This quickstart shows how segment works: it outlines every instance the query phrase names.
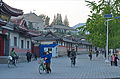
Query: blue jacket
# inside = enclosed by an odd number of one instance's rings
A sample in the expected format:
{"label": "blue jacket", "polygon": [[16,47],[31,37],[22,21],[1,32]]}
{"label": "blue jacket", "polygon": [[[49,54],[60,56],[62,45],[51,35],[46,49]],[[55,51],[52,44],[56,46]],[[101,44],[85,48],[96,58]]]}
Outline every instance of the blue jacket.
{"label": "blue jacket", "polygon": [[42,58],[47,58],[45,61],[45,63],[50,63],[51,62],[52,54],[53,53],[49,53],[49,54],[42,56]]}

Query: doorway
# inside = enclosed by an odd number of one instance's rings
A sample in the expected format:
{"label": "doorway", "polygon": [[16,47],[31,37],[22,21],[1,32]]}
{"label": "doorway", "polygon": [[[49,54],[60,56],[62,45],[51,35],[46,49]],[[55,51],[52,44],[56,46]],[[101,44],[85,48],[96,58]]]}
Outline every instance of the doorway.
{"label": "doorway", "polygon": [[1,35],[0,38],[0,56],[4,56],[4,39]]}

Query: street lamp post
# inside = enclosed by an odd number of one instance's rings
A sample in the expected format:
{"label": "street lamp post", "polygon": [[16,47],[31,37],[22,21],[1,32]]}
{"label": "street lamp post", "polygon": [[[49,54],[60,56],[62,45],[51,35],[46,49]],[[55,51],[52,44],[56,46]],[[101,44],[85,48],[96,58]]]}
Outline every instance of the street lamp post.
{"label": "street lamp post", "polygon": [[106,40],[106,58],[105,62],[109,62],[108,49],[108,36],[109,32],[108,29],[109,25],[109,21],[113,19],[108,19],[106,20],[107,22],[107,27]]}
{"label": "street lamp post", "polygon": [[[109,61],[108,58],[109,60],[108,53],[108,33],[109,33],[108,29],[109,25],[109,21],[113,19],[108,19],[106,20],[107,22],[107,26],[106,39],[106,58],[105,62],[109,62]],[[107,18],[111,18],[112,16],[112,14],[105,14],[104,17]]]}
{"label": "street lamp post", "polygon": [[[119,18],[120,18],[120,16],[116,17],[112,18],[114,19],[108,19],[106,20],[107,24],[107,28],[106,39],[106,58],[105,62],[109,62],[108,49],[108,40],[109,36],[108,38],[109,30],[108,32],[109,25],[109,21]],[[107,18],[111,18],[113,16],[110,14],[105,14],[104,17]]]}

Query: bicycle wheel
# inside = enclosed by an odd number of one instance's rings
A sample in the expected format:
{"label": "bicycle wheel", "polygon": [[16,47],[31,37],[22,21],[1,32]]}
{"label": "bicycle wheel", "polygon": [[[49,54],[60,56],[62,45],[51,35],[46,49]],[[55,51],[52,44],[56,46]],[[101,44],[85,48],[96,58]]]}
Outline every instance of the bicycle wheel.
{"label": "bicycle wheel", "polygon": [[10,68],[12,64],[12,61],[10,60],[8,60],[8,68]]}
{"label": "bicycle wheel", "polygon": [[41,65],[39,65],[38,70],[41,75],[44,71],[43,66]]}

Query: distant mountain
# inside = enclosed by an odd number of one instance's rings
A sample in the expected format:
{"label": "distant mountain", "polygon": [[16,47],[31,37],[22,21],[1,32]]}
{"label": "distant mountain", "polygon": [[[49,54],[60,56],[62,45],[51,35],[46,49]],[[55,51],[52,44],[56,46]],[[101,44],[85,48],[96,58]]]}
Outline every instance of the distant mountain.
{"label": "distant mountain", "polygon": [[74,26],[72,27],[75,29],[81,26],[85,25],[85,23],[81,23],[77,24]]}

